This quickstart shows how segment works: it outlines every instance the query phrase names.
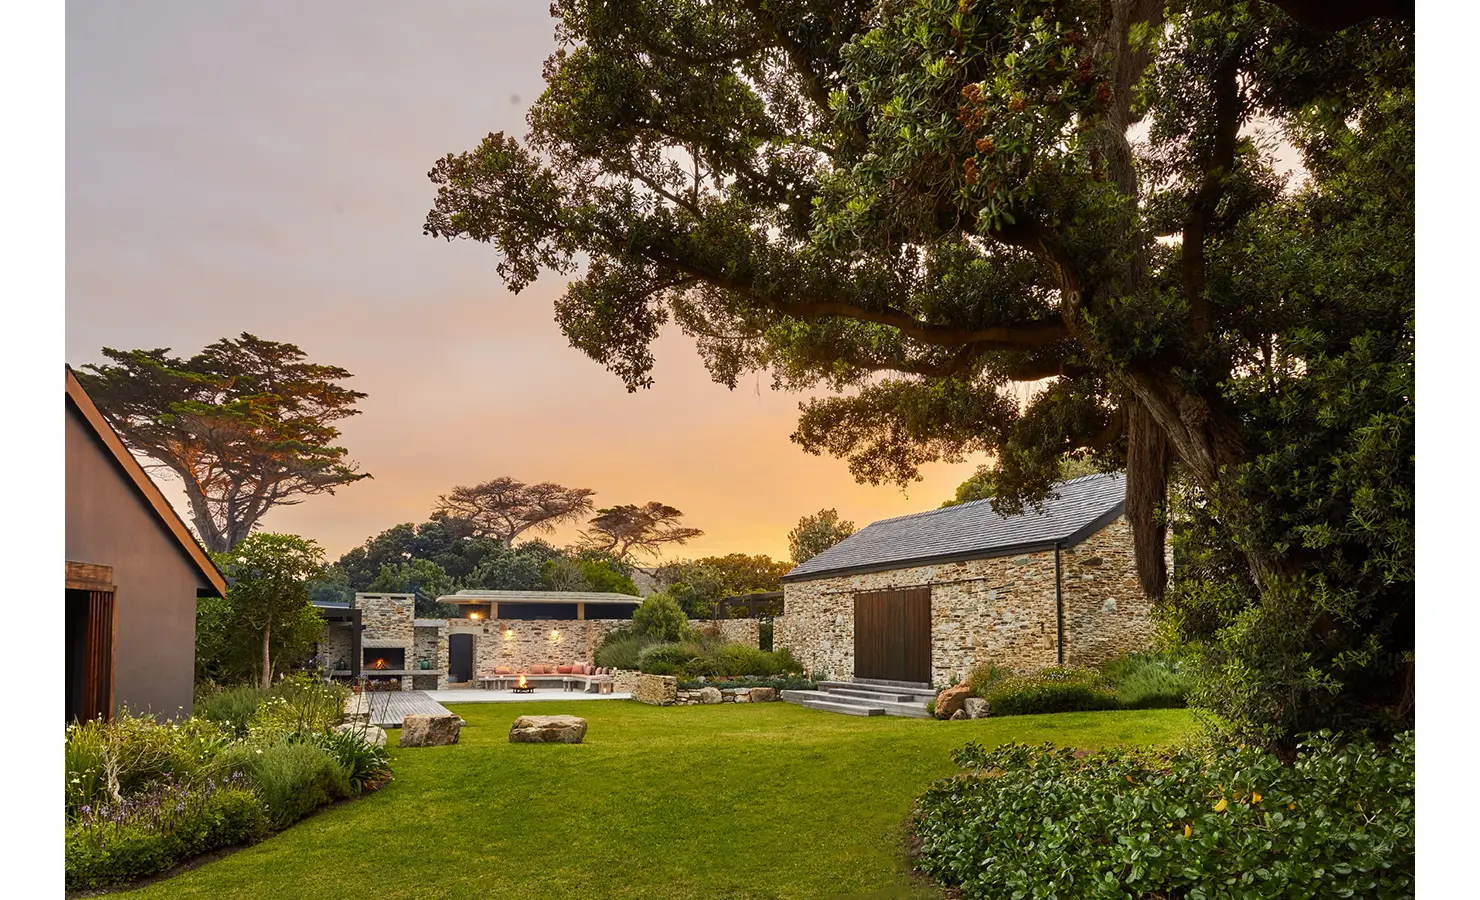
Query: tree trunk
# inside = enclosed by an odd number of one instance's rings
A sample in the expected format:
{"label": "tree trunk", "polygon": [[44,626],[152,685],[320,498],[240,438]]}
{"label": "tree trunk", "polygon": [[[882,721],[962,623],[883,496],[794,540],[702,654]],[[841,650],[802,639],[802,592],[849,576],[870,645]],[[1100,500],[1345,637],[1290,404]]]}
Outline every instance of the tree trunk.
{"label": "tree trunk", "polygon": [[269,647],[270,643],[271,619],[269,618],[264,628],[262,648],[262,679],[261,686],[264,691],[270,689],[272,681],[272,673]]}

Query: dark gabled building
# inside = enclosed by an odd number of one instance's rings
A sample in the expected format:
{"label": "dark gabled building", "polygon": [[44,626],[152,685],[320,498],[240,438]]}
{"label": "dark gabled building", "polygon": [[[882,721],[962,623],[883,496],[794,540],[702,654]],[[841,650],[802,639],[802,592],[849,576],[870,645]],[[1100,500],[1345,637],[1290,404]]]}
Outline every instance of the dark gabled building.
{"label": "dark gabled building", "polygon": [[68,369],[66,373],[65,455],[65,685],[67,721],[109,718],[120,707],[167,717],[190,713],[193,707],[196,601],[199,596],[224,596],[226,585],[222,574]]}

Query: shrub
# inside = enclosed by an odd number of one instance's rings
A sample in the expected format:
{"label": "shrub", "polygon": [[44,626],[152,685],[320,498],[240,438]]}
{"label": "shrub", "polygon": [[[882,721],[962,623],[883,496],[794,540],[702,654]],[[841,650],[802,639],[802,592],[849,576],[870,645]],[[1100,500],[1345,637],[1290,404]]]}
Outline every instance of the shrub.
{"label": "shrub", "polygon": [[1364,740],[1342,745],[1326,733],[1308,736],[1291,766],[1261,750],[1230,745],[1187,747],[1172,751],[1112,750],[1077,758],[1068,749],[1007,745],[990,751],[971,743],[953,755],[970,772],[936,782],[919,801],[914,820],[922,871],[959,890],[964,899],[1061,896],[1105,898],[1307,898],[1320,897],[1409,898],[1414,892],[1414,740],[1410,731],[1383,750]]}
{"label": "shrub", "polygon": [[[639,667],[642,672],[649,674],[676,674],[686,671],[685,667],[699,656],[699,648],[691,644],[681,643],[661,643],[650,646],[643,650],[639,656]],[[653,666],[673,667],[676,672],[655,672]]]}
{"label": "shrub", "polygon": [[274,743],[280,739],[325,732],[341,722],[348,690],[345,686],[335,683],[327,683],[307,675],[287,676],[272,688],[271,695],[262,701],[249,724],[248,732],[254,741],[263,744]]}
{"label": "shrub", "polygon": [[267,820],[261,801],[248,790],[241,776],[220,781],[206,780],[192,786],[167,781],[146,792],[119,803],[84,807],[75,822],[68,826],[65,842],[66,888],[71,889],[100,887],[154,875],[191,856],[214,849],[253,841],[267,834]]}
{"label": "shrub", "polygon": [[318,736],[314,742],[335,758],[344,774],[350,794],[357,795],[367,790],[375,790],[391,779],[390,758],[387,749],[369,742],[361,731],[349,729],[342,731],[331,731]]}
{"label": "shrub", "polygon": [[241,686],[223,690],[203,691],[195,700],[195,712],[197,716],[217,723],[228,729],[238,738],[246,738],[250,724],[257,710],[270,693],[255,686]]}
{"label": "shrub", "polygon": [[638,634],[626,629],[620,629],[609,634],[595,652],[595,662],[597,666],[631,670],[637,670],[639,666],[639,656],[642,650],[659,642],[656,638]]}
{"label": "shrub", "polygon": [[267,746],[237,745],[222,753],[217,761],[219,772],[225,777],[238,773],[245,775],[265,805],[270,825],[276,830],[284,828],[325,803],[351,795],[352,791],[346,773],[332,754],[318,744],[284,740]]}
{"label": "shrub", "polygon": [[176,722],[161,722],[148,715],[137,715],[121,708],[111,721],[96,720],[68,725],[65,739],[66,807],[69,817],[84,805],[106,802],[118,803],[128,796],[144,790],[168,775],[183,781],[201,770],[230,740],[229,735],[213,723],[197,718]]}
{"label": "shrub", "polygon": [[1100,666],[1100,672],[1113,686],[1121,706],[1127,709],[1178,708],[1187,706],[1187,697],[1193,686],[1193,678],[1176,659],[1166,655],[1153,653],[1138,653],[1110,660]]}
{"label": "shrub", "polygon": [[739,677],[701,678],[681,678],[676,685],[679,690],[697,690],[705,687],[736,688],[769,687],[779,690],[816,690],[816,683],[799,677],[781,676],[773,677],[741,676]]}
{"label": "shrub", "polygon": [[681,640],[689,629],[688,620],[680,606],[670,597],[660,592],[649,596],[633,611],[633,632],[667,642],[673,642]]}
{"label": "shrub", "polygon": [[1014,715],[1116,709],[1120,707],[1118,698],[1108,684],[1095,671],[1069,668],[1050,668],[1031,675],[1009,675],[996,677],[979,688],[973,680],[973,693],[988,701],[990,715]]}

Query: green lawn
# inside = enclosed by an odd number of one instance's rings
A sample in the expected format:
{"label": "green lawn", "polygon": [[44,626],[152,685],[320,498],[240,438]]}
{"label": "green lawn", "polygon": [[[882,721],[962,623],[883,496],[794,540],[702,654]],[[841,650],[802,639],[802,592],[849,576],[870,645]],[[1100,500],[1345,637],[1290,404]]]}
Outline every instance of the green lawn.
{"label": "green lawn", "polygon": [[[936,894],[910,881],[902,847],[902,824],[912,800],[934,779],[954,770],[948,751],[972,738],[987,745],[1016,740],[1092,748],[1118,743],[1169,743],[1193,732],[1193,720],[1182,710],[1085,713],[949,722],[840,716],[783,703],[659,708],[628,702],[464,704],[453,708],[468,721],[458,746],[395,751],[396,781],[371,796],[313,816],[265,842],[130,895],[139,898],[205,897],[280,900],[299,898],[692,898],[932,897]],[[582,714],[590,725],[584,745],[510,745],[506,731],[517,714]]]}

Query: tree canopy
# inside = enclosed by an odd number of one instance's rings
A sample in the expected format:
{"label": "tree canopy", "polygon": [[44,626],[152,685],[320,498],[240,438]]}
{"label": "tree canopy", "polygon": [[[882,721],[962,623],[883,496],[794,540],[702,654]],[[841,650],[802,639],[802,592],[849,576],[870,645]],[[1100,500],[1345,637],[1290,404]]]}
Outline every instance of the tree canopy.
{"label": "tree canopy", "polygon": [[325,574],[323,552],[316,542],[295,535],[257,532],[238,542],[231,550],[211,555],[229,582],[226,598],[203,599],[198,605],[197,663],[202,673],[231,680],[253,675],[263,689],[267,689],[284,662],[306,657],[325,628],[323,619],[311,605],[309,583]]}
{"label": "tree canopy", "polygon": [[635,555],[659,556],[666,545],[681,545],[693,538],[704,535],[702,530],[680,525],[681,511],[668,505],[653,501],[641,506],[631,504],[599,509],[581,533],[585,548],[609,554],[619,560],[630,562]]}
{"label": "tree canopy", "polygon": [[836,509],[823,509],[814,515],[804,516],[800,519],[797,526],[788,533],[788,543],[793,563],[799,565],[857,532],[856,524],[851,521],[841,520]]}
{"label": "tree canopy", "polygon": [[[1129,0],[924,0],[710,4],[699,0],[554,0],[558,43],[524,143],[495,133],[474,150],[440,159],[429,174],[438,189],[425,232],[495,244],[501,277],[517,292],[546,270],[571,278],[555,314],[569,341],[636,389],[652,384],[652,342],[670,320],[694,340],[713,378],[732,387],[743,372],[768,369],[779,388],[828,387],[839,394],[806,403],[794,438],[804,449],[844,456],[860,480],[908,482],[925,462],[985,451],[997,459],[993,503],[1006,512],[1047,494],[1069,456],[1125,469],[1141,585],[1154,600],[1165,596],[1165,512],[1181,497],[1195,563],[1169,600],[1213,687],[1205,698],[1238,733],[1280,740],[1313,723],[1385,727],[1411,717],[1413,387],[1413,5]],[[1275,169],[1264,135],[1280,135],[1300,154],[1306,178],[1290,182]],[[1038,381],[1029,403],[1017,402],[1011,384]]]}
{"label": "tree canopy", "polygon": [[238,339],[222,338],[188,359],[171,356],[169,348],[125,351],[102,348],[111,365],[86,365],[76,372],[78,380],[129,448],[176,475],[184,487],[195,531],[209,552],[227,551],[250,534],[271,507],[299,504],[306,496],[334,493],[337,488],[370,476],[347,459],[347,450],[334,444],[341,434],[334,423],[360,412],[353,405],[366,396],[339,383],[353,376],[342,368],[309,362],[296,345],[267,341],[245,332]]}
{"label": "tree canopy", "polygon": [[654,574],[655,580],[665,593],[676,601],[690,618],[711,618],[716,613],[718,600],[727,597],[781,590],[780,578],[792,567],[787,563],[774,561],[768,556],[735,553],[722,556],[677,561],[658,567]]}
{"label": "tree canopy", "polygon": [[532,485],[504,476],[473,486],[456,486],[449,494],[439,497],[431,520],[445,523],[451,533],[460,536],[465,534],[497,540],[506,548],[512,547],[514,539],[529,531],[548,532],[561,523],[579,520],[594,508],[590,499],[596,491],[583,488],[570,488],[547,482]]}

